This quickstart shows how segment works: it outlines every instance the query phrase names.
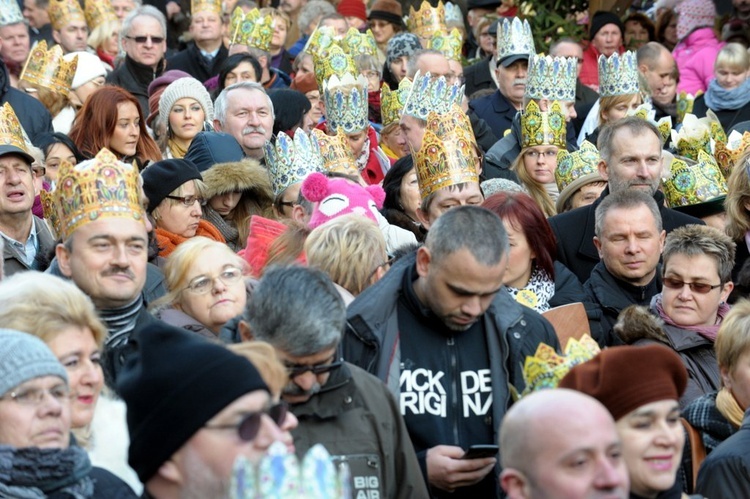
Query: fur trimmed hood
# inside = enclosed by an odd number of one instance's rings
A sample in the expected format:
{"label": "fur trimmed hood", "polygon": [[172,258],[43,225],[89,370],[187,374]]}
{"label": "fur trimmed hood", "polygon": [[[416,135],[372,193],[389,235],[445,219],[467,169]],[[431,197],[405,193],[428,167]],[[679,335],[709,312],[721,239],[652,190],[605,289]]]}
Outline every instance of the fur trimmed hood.
{"label": "fur trimmed hood", "polygon": [[267,171],[256,159],[245,159],[242,161],[216,164],[202,173],[203,181],[207,186],[206,198],[210,199],[217,195],[235,191],[248,192],[260,205],[270,208],[274,198],[269,175]]}
{"label": "fur trimmed hood", "polygon": [[643,306],[632,305],[622,310],[619,316],[618,320],[613,329],[616,335],[626,344],[630,345],[642,340],[650,340],[665,344],[670,344],[666,334],[663,328],[664,322],[658,317],[652,314],[647,307]]}

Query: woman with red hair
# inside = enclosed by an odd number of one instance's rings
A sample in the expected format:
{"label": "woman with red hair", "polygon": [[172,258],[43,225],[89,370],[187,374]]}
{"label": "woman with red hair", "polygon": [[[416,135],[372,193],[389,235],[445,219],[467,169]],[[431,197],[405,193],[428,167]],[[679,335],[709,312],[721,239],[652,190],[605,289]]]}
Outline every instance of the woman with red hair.
{"label": "woman with red hair", "polygon": [[124,162],[136,161],[140,170],[150,162],[160,161],[161,155],[158,146],[148,133],[138,100],[127,91],[115,86],[103,86],[90,96],[79,111],[71,129],[69,136],[86,158],[93,158],[102,148],[107,148]]}

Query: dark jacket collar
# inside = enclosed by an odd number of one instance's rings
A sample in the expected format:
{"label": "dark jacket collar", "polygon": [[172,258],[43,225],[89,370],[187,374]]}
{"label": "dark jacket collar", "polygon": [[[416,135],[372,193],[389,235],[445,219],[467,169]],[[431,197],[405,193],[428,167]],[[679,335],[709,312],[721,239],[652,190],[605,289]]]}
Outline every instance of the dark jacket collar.
{"label": "dark jacket collar", "polygon": [[351,371],[345,362],[341,367],[332,371],[327,382],[318,393],[312,396],[307,402],[292,406],[292,412],[298,417],[304,417],[309,416],[324,419],[335,418],[345,411],[351,409],[351,401],[355,399],[356,386],[352,382]]}
{"label": "dark jacket collar", "polygon": [[161,73],[166,61],[162,58],[157,65],[155,69],[150,66],[138,62],[126,55],[124,63],[128,71],[138,83],[147,86]]}

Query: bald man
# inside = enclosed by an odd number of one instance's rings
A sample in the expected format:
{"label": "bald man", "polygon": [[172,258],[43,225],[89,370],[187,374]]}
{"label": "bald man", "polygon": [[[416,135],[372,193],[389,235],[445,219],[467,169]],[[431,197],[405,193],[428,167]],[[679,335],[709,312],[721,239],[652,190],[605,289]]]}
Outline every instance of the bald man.
{"label": "bald man", "polygon": [[629,494],[628,473],[622,455],[622,446],[613,419],[605,407],[595,399],[576,391],[564,389],[555,389],[532,393],[513,405],[504,418],[500,434],[500,451],[503,470],[500,476],[501,485],[509,499],[593,499],[597,498],[626,499]]}

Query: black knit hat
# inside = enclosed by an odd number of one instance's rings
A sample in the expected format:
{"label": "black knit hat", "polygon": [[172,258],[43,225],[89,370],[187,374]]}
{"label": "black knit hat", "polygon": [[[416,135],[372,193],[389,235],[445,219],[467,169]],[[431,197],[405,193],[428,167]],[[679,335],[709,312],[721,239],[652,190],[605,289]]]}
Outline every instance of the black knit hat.
{"label": "black knit hat", "polygon": [[287,133],[291,130],[292,134],[301,125],[305,115],[311,108],[311,103],[303,92],[286,88],[284,89],[277,89],[270,91],[268,95],[272,102],[275,113],[274,127],[273,130],[274,135],[283,132]]}
{"label": "black knit hat", "polygon": [[158,322],[146,326],[137,336],[138,352],[130,358],[120,375],[117,384],[118,392],[127,405],[127,421],[130,438],[128,461],[143,484],[155,475],[159,468],[202,427],[217,414],[241,396],[257,390],[269,391],[256,368],[245,358],[233,353],[221,344],[211,342],[189,332]]}
{"label": "black knit hat", "polygon": [[183,159],[168,159],[153,163],[141,172],[144,192],[149,201],[148,208],[149,214],[171,193],[185,183],[191,180],[202,180],[202,177],[196,166],[191,161]]}
{"label": "black knit hat", "polygon": [[589,30],[589,40],[593,40],[598,31],[608,24],[614,24],[618,27],[624,41],[624,26],[619,16],[614,13],[606,11],[596,11],[594,14],[590,23]]}

